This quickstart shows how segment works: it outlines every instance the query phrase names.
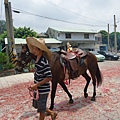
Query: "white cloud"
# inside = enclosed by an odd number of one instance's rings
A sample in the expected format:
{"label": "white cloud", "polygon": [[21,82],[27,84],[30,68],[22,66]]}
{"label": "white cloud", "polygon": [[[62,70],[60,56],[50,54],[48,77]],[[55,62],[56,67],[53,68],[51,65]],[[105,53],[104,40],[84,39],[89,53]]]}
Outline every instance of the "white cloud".
{"label": "white cloud", "polygon": [[[29,27],[40,33],[41,32],[46,32],[47,28],[50,27],[61,27],[65,28],[65,27],[85,29],[91,29],[99,31],[100,30],[105,30],[107,31],[107,24],[109,23],[110,25],[110,32],[112,32],[114,31],[114,27],[112,26],[114,22],[114,15],[116,15],[116,21],[120,21],[120,9],[119,4],[120,6],[120,1],[118,0],[104,0],[106,1],[98,0],[52,0],[19,0],[21,1],[13,0],[9,0],[11,3],[12,8],[14,8],[26,11],[40,16],[31,15],[20,13],[21,14],[12,13],[14,21],[13,22],[14,26],[17,27],[25,27],[23,26]],[[61,20],[70,21],[76,23],[83,23],[85,24],[78,25],[55,21],[53,20],[47,19],[40,17],[41,16],[45,16],[51,18],[59,19]],[[120,33],[120,22],[118,22],[117,25],[117,31],[119,31]],[[1,7],[3,5],[2,9],[2,14],[4,14],[4,7],[3,3],[1,6],[2,1],[0,4]],[[96,25],[100,25],[101,27],[95,27],[93,26]],[[90,24],[92,26],[84,25],[86,24]],[[103,27],[101,26],[106,26],[106,27]]]}

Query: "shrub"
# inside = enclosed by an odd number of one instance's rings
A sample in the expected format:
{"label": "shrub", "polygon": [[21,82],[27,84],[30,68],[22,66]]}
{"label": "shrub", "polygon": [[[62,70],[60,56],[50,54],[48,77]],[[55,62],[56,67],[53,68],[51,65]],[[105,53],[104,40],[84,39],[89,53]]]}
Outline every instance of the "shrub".
{"label": "shrub", "polygon": [[14,64],[10,62],[8,62],[9,57],[4,53],[2,52],[0,52],[0,70],[6,70],[14,68]]}
{"label": "shrub", "polygon": [[8,56],[4,53],[0,52],[0,63],[2,64],[6,64],[7,60],[9,59]]}

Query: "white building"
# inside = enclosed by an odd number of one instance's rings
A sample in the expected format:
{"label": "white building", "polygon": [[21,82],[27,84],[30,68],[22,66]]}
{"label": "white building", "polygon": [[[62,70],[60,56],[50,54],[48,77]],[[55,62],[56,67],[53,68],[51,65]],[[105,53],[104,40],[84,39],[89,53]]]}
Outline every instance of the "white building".
{"label": "white building", "polygon": [[[49,48],[53,48],[58,47],[61,45],[62,41],[59,41],[54,38],[43,38],[45,39],[45,43]],[[23,47],[21,46],[26,44],[26,39],[18,38],[13,39],[15,40],[15,47],[17,55],[21,52],[22,48]],[[5,42],[6,52],[8,52],[8,42],[7,38],[5,38]]]}
{"label": "white building", "polygon": [[[45,40],[45,42],[49,49],[50,48],[56,48],[60,46],[62,46],[62,48],[66,50],[67,41],[68,42],[70,42],[71,46],[77,48],[75,47],[87,50],[95,50],[96,46],[95,48],[96,36],[97,32],[96,31],[88,30],[90,31],[85,30],[71,29],[63,29],[53,28],[49,27],[47,31],[46,30],[46,34],[50,37],[48,38],[44,38]],[[15,42],[16,52],[17,54],[20,53],[21,49],[22,49],[22,45],[26,44],[26,40],[21,38],[14,38]],[[5,43],[6,51],[8,51],[8,42],[6,37],[5,39]],[[97,48],[98,50],[98,47]]]}
{"label": "white building", "polygon": [[62,41],[62,47],[63,45],[65,49],[66,47],[67,42],[71,42],[69,43],[73,46],[71,47],[79,47],[79,48],[88,50],[90,49],[94,49],[95,43],[95,34],[97,34],[97,33],[96,31],[88,30],[90,31],[84,30],[80,30],[76,29],[78,30],[70,29],[62,29],[52,28],[50,26],[46,32],[46,34],[48,34],[50,38],[54,38],[60,41]]}

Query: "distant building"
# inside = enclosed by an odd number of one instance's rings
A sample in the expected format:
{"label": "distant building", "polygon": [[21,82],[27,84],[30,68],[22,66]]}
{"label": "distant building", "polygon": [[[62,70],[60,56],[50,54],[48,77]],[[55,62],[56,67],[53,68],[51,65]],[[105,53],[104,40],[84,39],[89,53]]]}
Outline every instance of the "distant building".
{"label": "distant building", "polygon": [[95,41],[96,39],[95,50],[97,51],[101,50],[102,51],[107,51],[108,49],[107,44],[102,44],[102,37],[101,33],[97,33],[99,34],[95,34]]}
{"label": "distant building", "polygon": [[101,33],[97,33],[96,35],[95,33],[95,39],[97,44],[102,44],[102,37]]}
{"label": "distant building", "polygon": [[36,37],[43,38],[49,38],[49,36],[45,33],[40,33],[36,35],[38,36]]}
{"label": "distant building", "polygon": [[[71,29],[61,29],[49,27],[46,32],[47,33],[41,33],[36,36],[39,36],[41,38],[42,36],[45,40],[45,42],[48,48],[50,49],[54,48],[53,49],[60,47],[65,50],[66,50],[67,44],[68,41],[72,46],[74,48],[79,48],[87,50],[95,50],[95,49],[99,50],[101,48],[99,47],[95,47],[96,43],[102,43],[102,39],[100,34],[99,34],[95,31],[91,30],[87,30]],[[17,55],[18,54],[21,52],[22,46],[22,45],[26,44],[26,40],[21,38],[15,38],[15,43]],[[5,43],[6,51],[8,51],[8,42],[6,37],[5,39]]]}
{"label": "distant building", "polygon": [[97,34],[97,32],[96,31],[88,30],[90,31],[85,30],[71,29],[64,29],[52,28],[50,26],[46,32],[47,35],[48,33],[49,37],[50,38],[54,38],[60,41],[62,41],[62,42],[61,46],[65,47],[63,48],[66,49],[67,42],[71,42],[69,43],[73,46],[71,47],[77,47],[83,49],[89,50],[94,49],[95,43],[96,42],[95,39],[95,34]]}
{"label": "distant building", "polygon": [[[52,48],[59,47],[62,42],[57,40],[54,38],[44,38],[45,40],[45,44],[49,47],[47,48]],[[26,44],[26,39],[18,38],[13,39],[15,40],[15,45],[16,49],[15,47],[17,55],[21,52],[22,48],[23,47],[21,46]],[[5,38],[5,42],[6,52],[8,52],[8,42],[7,38]]]}

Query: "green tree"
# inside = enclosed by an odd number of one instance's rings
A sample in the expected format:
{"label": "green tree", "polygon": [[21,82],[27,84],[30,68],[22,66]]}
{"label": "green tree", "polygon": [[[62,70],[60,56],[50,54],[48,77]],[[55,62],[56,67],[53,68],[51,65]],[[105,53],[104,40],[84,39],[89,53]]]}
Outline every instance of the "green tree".
{"label": "green tree", "polygon": [[5,30],[3,34],[0,34],[0,45],[1,43],[4,48],[5,45],[4,38],[8,37],[7,36],[7,32]]}
{"label": "green tree", "polygon": [[117,47],[119,51],[120,49],[120,32],[118,32],[116,33],[117,39],[117,46],[119,47]]}
{"label": "green tree", "polygon": [[[31,36],[37,37],[37,32],[34,31],[29,28],[31,27],[26,28],[28,27],[21,28],[23,27],[18,27],[20,28],[14,28],[14,38],[21,38],[25,39],[26,37],[30,36],[33,37]],[[1,43],[4,48],[5,45],[4,38],[7,38],[7,32],[5,29],[0,35],[0,45]]]}
{"label": "green tree", "polygon": [[107,32],[104,30],[100,30],[99,34],[100,32],[102,36],[102,42],[103,44],[107,44],[108,42],[108,32]]}
{"label": "green tree", "polygon": [[3,47],[4,45],[4,38],[7,37],[6,30],[6,24],[5,20],[0,20],[0,45],[1,43]]}
{"label": "green tree", "polygon": [[0,20],[0,35],[4,33],[5,30],[6,32],[6,24],[5,20]]}
{"label": "green tree", "polygon": [[110,33],[109,37],[110,35],[110,46],[111,48],[114,47],[114,32],[113,32],[111,33]]}
{"label": "green tree", "polygon": [[32,38],[32,36],[36,37],[37,35],[38,34],[34,31],[29,28],[31,27],[26,28],[28,27],[21,28],[21,27],[17,28],[14,28],[14,38],[21,38],[25,39],[26,37],[31,36]]}
{"label": "green tree", "polygon": [[7,36],[7,32],[5,30],[4,33],[0,34],[0,41],[4,41],[4,38],[8,37]]}
{"label": "green tree", "polygon": [[[120,32],[116,32],[117,45],[117,49],[120,50]],[[114,47],[114,32],[110,33],[110,41],[111,47]]]}
{"label": "green tree", "polygon": [[[102,43],[104,44],[108,44],[108,32],[107,32],[104,30],[100,30],[99,34],[100,32],[102,36]],[[111,48],[114,47],[114,32],[113,32],[109,34],[110,38],[110,46]],[[120,50],[120,32],[116,32],[117,44],[117,49]]]}

